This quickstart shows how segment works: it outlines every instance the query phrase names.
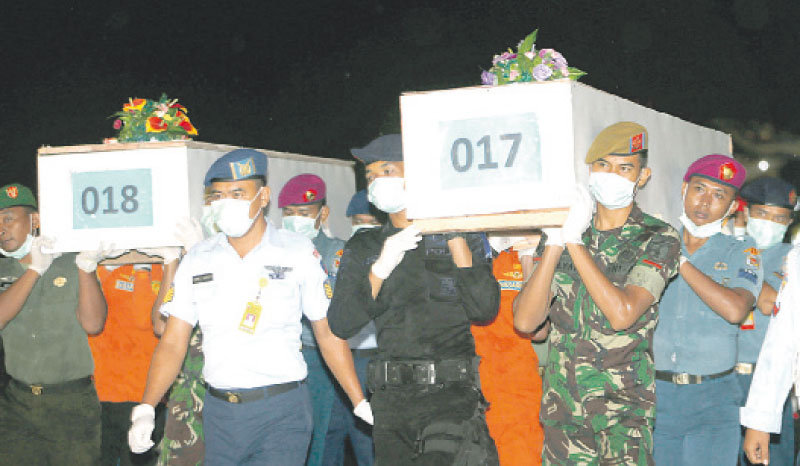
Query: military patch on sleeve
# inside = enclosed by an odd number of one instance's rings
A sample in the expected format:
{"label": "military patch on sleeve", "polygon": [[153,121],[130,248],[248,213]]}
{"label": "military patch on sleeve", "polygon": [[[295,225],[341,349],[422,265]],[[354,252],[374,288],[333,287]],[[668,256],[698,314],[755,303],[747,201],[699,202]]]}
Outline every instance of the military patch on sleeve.
{"label": "military patch on sleeve", "polygon": [[745,268],[741,268],[738,272],[737,277],[739,278],[743,278],[755,284],[757,283],[757,276],[755,272]]}
{"label": "military patch on sleeve", "polygon": [[330,278],[327,278],[324,283],[323,285],[325,296],[329,299],[331,299],[333,295],[333,288],[331,284]]}
{"label": "military patch on sleeve", "polygon": [[642,261],[643,263],[651,266],[660,270],[664,267],[662,265],[647,259],[643,259]]}
{"label": "military patch on sleeve", "polygon": [[748,255],[747,259],[746,260],[748,266],[756,268],[760,266],[760,262],[759,258],[753,255]]}
{"label": "military patch on sleeve", "polygon": [[650,240],[645,250],[645,253],[650,260],[657,263],[664,263],[668,258],[670,247],[670,238],[662,235],[654,235]]}

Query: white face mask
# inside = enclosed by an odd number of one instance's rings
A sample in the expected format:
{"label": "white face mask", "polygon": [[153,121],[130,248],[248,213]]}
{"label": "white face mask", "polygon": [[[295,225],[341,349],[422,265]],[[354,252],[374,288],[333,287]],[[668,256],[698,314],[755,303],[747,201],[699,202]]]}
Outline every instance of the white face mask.
{"label": "white face mask", "polygon": [[750,218],[747,224],[746,229],[748,235],[754,238],[759,249],[765,249],[774,246],[782,241],[789,226],[768,220],[762,219],[756,219]]}
{"label": "white face mask", "polygon": [[22,245],[15,251],[6,251],[0,248],[0,254],[3,254],[4,256],[13,258],[17,260],[20,260],[29,254],[31,250],[33,238],[32,234],[33,226],[32,217],[29,213],[30,231],[26,236],[26,238]]}
{"label": "white face mask", "polygon": [[200,221],[203,231],[205,237],[210,237],[217,233],[219,230],[216,226],[215,222],[214,209],[209,205],[202,205],[202,213]]}
{"label": "white face mask", "polygon": [[368,187],[368,200],[377,208],[382,211],[390,214],[400,212],[406,208],[406,195],[404,187],[404,178],[400,177],[380,177],[372,181]]}
{"label": "white face mask", "polygon": [[33,237],[30,233],[26,235],[26,239],[23,243],[17,250],[13,251],[6,251],[0,248],[0,253],[7,257],[11,257],[17,260],[20,260],[26,256],[31,250]]}
{"label": "white face mask", "polygon": [[364,230],[377,228],[381,225],[367,224],[359,224],[357,225],[353,225],[352,228],[352,234],[354,234],[358,231],[363,229]]}
{"label": "white face mask", "polygon": [[632,203],[634,198],[636,183],[614,173],[600,172],[592,172],[589,177],[588,189],[596,201],[609,209],[618,209],[626,207]]}
{"label": "white face mask", "polygon": [[252,202],[258,199],[263,187],[261,187],[253,199],[249,200],[235,199],[220,199],[212,202],[211,207],[214,215],[213,216],[216,225],[226,236],[235,238],[243,236],[251,227],[257,217],[261,214],[262,209],[259,210],[254,217],[249,218],[249,212]]}
{"label": "white face mask", "polygon": [[688,217],[685,212],[685,200],[686,194],[685,190],[682,196],[683,202],[682,213],[679,219],[682,224],[691,235],[697,238],[707,238],[722,232],[722,225],[725,218],[731,213],[730,209],[734,207],[735,203],[731,205],[728,212],[721,218],[706,224],[698,226],[690,219]]}
{"label": "white face mask", "polygon": [[282,219],[283,228],[300,234],[310,239],[314,239],[319,233],[319,229],[315,227],[316,221],[319,217],[319,213],[316,218],[312,218],[301,216],[284,216]]}

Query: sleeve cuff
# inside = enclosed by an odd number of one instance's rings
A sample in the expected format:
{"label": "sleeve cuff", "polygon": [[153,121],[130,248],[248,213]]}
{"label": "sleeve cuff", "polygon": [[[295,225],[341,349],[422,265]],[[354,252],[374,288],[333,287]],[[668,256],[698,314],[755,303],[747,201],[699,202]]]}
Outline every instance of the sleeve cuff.
{"label": "sleeve cuff", "polygon": [[740,422],[742,426],[758,430],[763,432],[780,433],[781,429],[781,413],[772,413],[745,406],[740,408]]}

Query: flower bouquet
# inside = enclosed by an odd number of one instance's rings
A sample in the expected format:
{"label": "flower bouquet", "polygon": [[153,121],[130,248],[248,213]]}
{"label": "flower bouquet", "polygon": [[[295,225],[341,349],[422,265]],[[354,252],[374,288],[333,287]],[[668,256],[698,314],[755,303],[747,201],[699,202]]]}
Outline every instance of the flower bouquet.
{"label": "flower bouquet", "polygon": [[165,93],[158,100],[135,98],[122,105],[122,110],[112,115],[115,119],[113,125],[114,129],[119,131],[118,138],[120,142],[165,141],[180,139],[185,139],[198,134],[197,129],[192,124],[187,115],[188,111],[185,107],[177,103],[178,99],[168,99]]}
{"label": "flower bouquet", "polygon": [[587,73],[573,67],[569,67],[563,55],[553,49],[543,49],[536,51],[535,42],[538,28],[518,44],[516,53],[511,49],[499,55],[495,55],[492,61],[492,67],[487,71],[483,71],[481,76],[482,84],[489,85],[501,85],[516,82],[547,81],[559,79],[567,79],[576,80]]}

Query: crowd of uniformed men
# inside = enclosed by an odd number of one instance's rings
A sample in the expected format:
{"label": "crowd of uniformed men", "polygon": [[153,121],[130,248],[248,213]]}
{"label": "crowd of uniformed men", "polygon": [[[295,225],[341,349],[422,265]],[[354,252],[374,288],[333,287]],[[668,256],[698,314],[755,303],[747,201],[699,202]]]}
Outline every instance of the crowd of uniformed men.
{"label": "crowd of uniformed men", "polygon": [[[8,381],[0,399],[0,464],[252,464],[295,465],[344,464],[345,444],[358,465],[697,464],[795,464],[792,410],[789,394],[797,334],[768,328],[771,319],[800,319],[797,301],[781,298],[785,259],[792,248],[785,240],[797,202],[792,185],[772,176],[746,181],[746,169],[729,155],[704,155],[687,167],[680,189],[683,202],[680,231],[640,209],[634,197],[649,181],[647,129],[633,122],[619,122],[598,133],[587,153],[588,185],[578,187],[564,224],[529,236],[471,233],[422,234],[407,217],[400,135],[384,135],[351,153],[364,166],[368,189],[354,195],[346,211],[354,231],[348,242],[334,237],[327,225],[331,211],[326,202],[326,183],[313,173],[289,179],[277,197],[283,225],[272,225],[265,216],[271,193],[267,156],[251,149],[236,149],[219,158],[206,173],[203,217],[178,221],[176,235],[184,246],[141,250],[164,264],[97,265],[120,254],[110,237],[98,250],[60,254],[50,253],[50,239],[40,237],[36,198],[28,187],[12,183],[0,189],[0,326]],[[547,341],[548,352],[540,365],[530,341]]]}

